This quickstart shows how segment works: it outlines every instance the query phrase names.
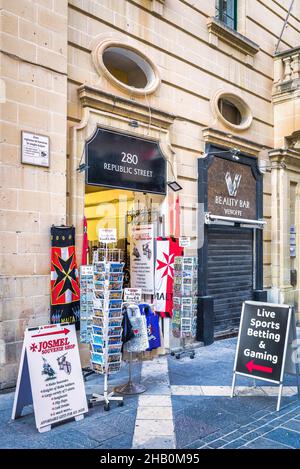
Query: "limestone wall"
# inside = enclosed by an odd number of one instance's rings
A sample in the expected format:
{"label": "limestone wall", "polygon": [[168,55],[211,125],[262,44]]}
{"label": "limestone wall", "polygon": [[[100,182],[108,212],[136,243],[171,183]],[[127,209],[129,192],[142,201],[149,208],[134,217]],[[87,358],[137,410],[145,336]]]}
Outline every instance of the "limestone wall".
{"label": "limestone wall", "polygon": [[[14,385],[25,327],[43,324],[49,322],[50,250],[50,227],[52,223],[58,224],[65,223],[66,217],[66,120],[67,98],[67,0],[13,1],[1,1],[1,48],[0,65],[3,95],[1,101],[1,156],[0,221],[1,225],[0,286],[1,303],[0,318],[0,388]],[[50,136],[50,169],[21,164],[21,133],[22,129]]]}

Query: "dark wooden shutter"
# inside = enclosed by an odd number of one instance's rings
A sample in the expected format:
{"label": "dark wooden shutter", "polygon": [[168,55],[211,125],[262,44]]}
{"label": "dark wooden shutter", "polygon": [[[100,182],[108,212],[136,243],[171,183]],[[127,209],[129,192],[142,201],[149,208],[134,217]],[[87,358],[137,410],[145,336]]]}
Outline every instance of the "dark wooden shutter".
{"label": "dark wooden shutter", "polygon": [[224,333],[238,329],[242,303],[246,300],[252,299],[253,291],[253,233],[251,229],[245,229],[229,227],[216,227],[210,226],[208,232],[208,241],[207,294],[214,297],[214,307],[215,321],[214,326],[215,334]]}

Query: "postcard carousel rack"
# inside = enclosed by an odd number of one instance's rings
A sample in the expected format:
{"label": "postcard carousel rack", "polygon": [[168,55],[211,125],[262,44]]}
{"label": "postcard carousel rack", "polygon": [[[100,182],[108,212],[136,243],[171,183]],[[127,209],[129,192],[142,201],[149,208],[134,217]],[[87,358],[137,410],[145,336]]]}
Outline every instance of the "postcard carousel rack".
{"label": "postcard carousel rack", "polygon": [[180,256],[174,258],[174,273],[173,296],[173,307],[172,332],[174,337],[180,338],[181,350],[176,352],[171,352],[171,355],[176,357],[178,359],[185,355],[189,355],[192,360],[195,356],[195,351],[191,348],[187,346],[187,339],[190,338],[195,337],[196,333],[197,311],[197,257]]}
{"label": "postcard carousel rack", "polygon": [[108,387],[108,379],[110,375],[119,371],[121,366],[122,354],[122,305],[123,283],[123,275],[124,263],[122,262],[111,260],[108,249],[103,261],[93,263],[93,302],[92,313],[88,324],[86,336],[90,342],[90,357],[91,367],[94,372],[104,375],[104,389],[103,394],[93,394],[90,400],[90,405],[104,401],[104,409],[108,411],[110,408],[110,401],[117,401],[119,405],[123,405],[123,396],[115,396],[113,391],[109,392]]}

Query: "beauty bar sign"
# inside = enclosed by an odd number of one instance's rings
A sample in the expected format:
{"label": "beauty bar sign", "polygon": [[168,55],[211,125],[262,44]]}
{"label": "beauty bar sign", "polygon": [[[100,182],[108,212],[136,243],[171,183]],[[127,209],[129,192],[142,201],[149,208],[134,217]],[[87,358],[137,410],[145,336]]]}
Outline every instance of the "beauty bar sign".
{"label": "beauty bar sign", "polygon": [[256,206],[256,180],[249,165],[237,163],[221,157],[214,157],[208,169],[208,210],[211,214],[237,218],[252,219],[257,219]]}
{"label": "beauty bar sign", "polygon": [[86,141],[86,162],[88,166],[86,174],[86,184],[92,185],[138,191],[147,193],[166,194],[166,160],[163,155],[157,142],[128,135],[105,129],[98,128],[90,140]]}

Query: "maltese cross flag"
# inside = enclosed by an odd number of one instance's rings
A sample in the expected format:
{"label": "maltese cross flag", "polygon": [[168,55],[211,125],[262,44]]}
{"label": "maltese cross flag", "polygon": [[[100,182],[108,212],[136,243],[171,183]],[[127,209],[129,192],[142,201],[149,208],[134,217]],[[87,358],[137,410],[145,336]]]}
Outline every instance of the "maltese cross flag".
{"label": "maltese cross flag", "polygon": [[176,256],[183,256],[183,249],[179,245],[179,240],[172,238],[163,238],[159,237],[157,240],[157,254],[155,272],[155,298],[156,312],[162,317],[172,317],[173,313],[173,291],[174,269],[174,260]]}

